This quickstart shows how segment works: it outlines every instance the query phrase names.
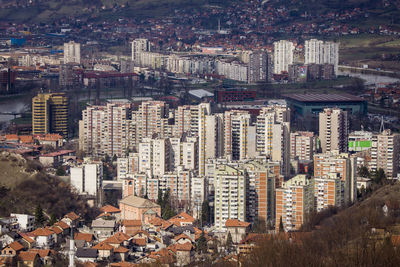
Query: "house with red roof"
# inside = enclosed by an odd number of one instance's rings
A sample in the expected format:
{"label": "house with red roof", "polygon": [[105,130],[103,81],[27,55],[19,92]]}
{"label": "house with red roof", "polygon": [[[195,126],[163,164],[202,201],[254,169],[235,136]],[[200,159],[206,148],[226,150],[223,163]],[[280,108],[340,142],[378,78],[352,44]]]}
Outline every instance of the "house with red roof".
{"label": "house with red roof", "polygon": [[5,247],[1,250],[1,256],[4,257],[14,257],[18,255],[20,251],[22,251],[24,248],[24,246],[20,243],[18,241],[14,241]]}
{"label": "house with red roof", "polygon": [[41,248],[51,248],[54,246],[55,242],[55,233],[51,230],[47,228],[39,228],[30,233],[33,235],[33,236],[36,242],[36,245]]}
{"label": "house with red roof", "polygon": [[140,220],[123,220],[121,224],[121,230],[126,234],[130,235],[136,232],[137,231],[142,229],[142,221]]}
{"label": "house with red roof", "polygon": [[40,263],[40,258],[39,254],[35,252],[23,251],[19,254],[18,259],[18,266],[31,267],[35,267],[40,266],[41,262]]}
{"label": "house with red roof", "polygon": [[191,225],[194,223],[195,219],[191,216],[188,214],[184,212],[181,212],[181,213],[169,219],[168,221],[173,224],[177,226],[184,226]]}
{"label": "house with red roof", "polygon": [[250,223],[238,220],[239,219],[227,219],[225,225],[227,230],[227,234],[230,233],[232,237],[232,241],[237,244],[238,243],[245,237],[249,229]]}

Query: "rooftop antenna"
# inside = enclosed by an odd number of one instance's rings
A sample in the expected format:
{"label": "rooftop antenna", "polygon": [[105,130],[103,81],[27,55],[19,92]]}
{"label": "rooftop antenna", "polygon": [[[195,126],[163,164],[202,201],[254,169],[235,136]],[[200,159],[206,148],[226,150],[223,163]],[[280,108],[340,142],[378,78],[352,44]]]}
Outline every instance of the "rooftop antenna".
{"label": "rooftop antenna", "polygon": [[385,130],[384,127],[384,118],[382,115],[381,119],[380,132],[381,133]]}

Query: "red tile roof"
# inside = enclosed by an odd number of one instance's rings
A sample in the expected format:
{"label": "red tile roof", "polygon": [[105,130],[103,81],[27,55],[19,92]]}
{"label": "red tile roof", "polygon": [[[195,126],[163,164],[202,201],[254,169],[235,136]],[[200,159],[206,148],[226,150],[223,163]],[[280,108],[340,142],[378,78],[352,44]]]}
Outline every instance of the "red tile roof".
{"label": "red tile roof", "polygon": [[193,217],[188,214],[184,212],[181,213],[175,216],[168,220],[169,222],[174,224],[180,227],[182,222],[188,223],[192,223],[196,220]]}
{"label": "red tile roof", "polygon": [[193,247],[191,243],[186,243],[182,244],[176,243],[177,244],[173,244],[175,245],[175,249],[178,251],[191,251]]}
{"label": "red tile roof", "polygon": [[19,243],[18,241],[15,241],[11,243],[7,246],[18,252],[19,251],[25,248],[24,247],[24,246]]}
{"label": "red tile roof", "polygon": [[228,227],[247,227],[251,224],[250,223],[241,221],[236,219],[229,219],[227,220],[226,221],[225,226]]}
{"label": "red tile roof", "polygon": [[36,252],[22,251],[21,253],[20,251],[19,257],[18,257],[20,261],[28,261],[33,262],[38,254]]}
{"label": "red tile roof", "polygon": [[176,242],[183,238],[187,239],[191,242],[192,241],[190,237],[188,237],[185,233],[184,235],[183,233],[179,235],[174,238],[174,239]]}
{"label": "red tile roof", "polygon": [[95,246],[92,247],[92,249],[103,250],[109,250],[111,251],[114,247],[103,241],[103,242],[100,243]]}
{"label": "red tile roof", "polygon": [[93,241],[94,237],[93,239],[93,234],[87,233],[75,233],[74,238],[76,240],[84,240],[85,242],[89,242]]}
{"label": "red tile roof", "polygon": [[32,232],[31,233],[35,236],[48,236],[53,234],[55,233],[51,230],[46,228],[39,228],[37,229]]}
{"label": "red tile roof", "polygon": [[118,246],[120,247],[114,249],[113,251],[116,253],[125,253],[129,251],[130,250],[122,246]]}
{"label": "red tile roof", "polygon": [[140,226],[141,228],[142,224],[141,220],[123,220],[122,223],[124,226],[129,227],[134,227],[134,226],[138,227]]}
{"label": "red tile roof", "polygon": [[105,205],[107,206],[102,206],[104,207],[100,208],[100,212],[101,211],[105,213],[120,213],[121,211],[121,210],[117,208],[110,205]]}
{"label": "red tile roof", "polygon": [[46,258],[44,257],[49,256],[53,254],[53,255],[57,253],[53,250],[47,249],[30,249],[29,252],[33,252],[39,254],[40,258]]}
{"label": "red tile roof", "polygon": [[69,228],[71,227],[66,223],[62,221],[60,221],[56,223],[53,225],[61,228],[64,230],[68,229]]}
{"label": "red tile roof", "polygon": [[57,234],[61,234],[63,231],[63,230],[56,226],[52,226],[48,228]]}
{"label": "red tile roof", "polygon": [[71,212],[67,213],[64,217],[64,218],[68,218],[72,220],[73,221],[78,220],[80,217],[74,212]]}
{"label": "red tile roof", "polygon": [[145,238],[134,238],[136,239],[132,239],[132,243],[135,245],[140,246],[146,246],[147,243]]}

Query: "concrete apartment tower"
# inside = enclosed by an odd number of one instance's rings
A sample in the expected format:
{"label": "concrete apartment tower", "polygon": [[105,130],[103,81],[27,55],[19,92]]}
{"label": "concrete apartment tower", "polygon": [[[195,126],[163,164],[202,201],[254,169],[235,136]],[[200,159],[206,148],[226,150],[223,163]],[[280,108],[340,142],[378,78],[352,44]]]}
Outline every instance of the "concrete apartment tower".
{"label": "concrete apartment tower", "polygon": [[399,164],[400,142],[400,135],[392,133],[390,129],[386,129],[379,134],[372,136],[371,160],[369,164],[370,171],[376,171],[381,168],[385,171],[386,176],[389,178],[395,178],[400,173]]}
{"label": "concrete apartment tower", "polygon": [[140,66],[140,53],[142,52],[146,52],[151,50],[151,46],[149,40],[141,38],[140,38],[132,41],[132,47],[131,45],[132,51],[132,60],[136,66]]}
{"label": "concrete apartment tower", "polygon": [[249,56],[248,67],[248,83],[263,82],[268,82],[270,77],[268,75],[268,70],[269,60],[267,52],[263,51],[254,51],[256,52],[252,52]]}
{"label": "concrete apartment tower", "polygon": [[68,97],[63,93],[40,93],[36,96],[32,98],[32,134],[38,134],[57,133],[65,137],[68,135]]}
{"label": "concrete apartment tower", "polygon": [[344,111],[338,108],[327,108],[319,114],[319,136],[323,153],[330,152],[335,150],[340,153],[347,152],[348,148],[348,135],[349,129],[348,116],[347,111]]}
{"label": "concrete apartment tower", "polygon": [[80,43],[76,43],[73,41],[71,41],[67,43],[64,43],[64,64],[71,63],[75,63],[80,64],[81,62]]}
{"label": "concrete apartment tower", "polygon": [[326,42],[316,39],[313,39],[305,41],[305,51],[304,49],[305,64],[330,64],[334,65],[335,73],[336,75],[338,70],[339,56],[339,43],[331,42]]}
{"label": "concrete apartment tower", "polygon": [[294,58],[294,53],[295,47],[293,43],[289,41],[283,40],[282,40],[278,42],[274,42],[274,74],[280,74],[284,71],[288,72],[288,65],[293,64]]}

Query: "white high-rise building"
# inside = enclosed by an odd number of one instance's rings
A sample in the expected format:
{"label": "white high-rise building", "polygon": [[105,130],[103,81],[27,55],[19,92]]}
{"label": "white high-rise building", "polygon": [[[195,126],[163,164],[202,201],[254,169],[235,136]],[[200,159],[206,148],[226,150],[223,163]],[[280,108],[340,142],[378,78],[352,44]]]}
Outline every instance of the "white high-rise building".
{"label": "white high-rise building", "polygon": [[228,166],[228,165],[223,164],[217,166],[214,179],[215,195],[214,209],[215,227],[216,230],[222,231],[226,230],[225,225],[226,220],[231,219],[237,219],[241,221],[246,221],[246,181],[245,172],[242,170]]}
{"label": "white high-rise building", "polygon": [[81,62],[80,43],[76,43],[73,41],[71,41],[67,43],[64,43],[64,64],[71,63],[76,63],[80,64]]}
{"label": "white high-rise building", "polygon": [[132,60],[136,66],[140,66],[141,62],[140,61],[140,53],[143,52],[147,52],[151,50],[151,46],[149,40],[141,38],[140,39],[136,39],[131,43],[132,53]]}
{"label": "white high-rise building", "polygon": [[168,139],[159,138],[155,139],[145,138],[143,142],[139,143],[139,171],[142,173],[147,173],[151,176],[161,176],[170,170],[171,161],[170,152],[170,144]]}
{"label": "white high-rise building", "polygon": [[224,115],[224,152],[225,156],[229,157],[234,160],[240,160],[248,158],[249,147],[248,146],[248,132],[250,124],[251,115],[248,111],[236,110],[232,110],[230,111],[226,111]]}
{"label": "white high-rise building", "polygon": [[128,151],[133,149],[136,143],[135,136],[135,128],[132,121],[130,118],[132,104],[126,100],[109,100],[106,105],[92,106],[88,106],[82,113],[82,120],[79,134],[82,147],[80,148],[88,154],[95,157],[108,155],[111,157],[115,155],[119,157],[125,156]]}
{"label": "white high-rise building", "polygon": [[262,109],[259,116],[257,116],[256,131],[256,142],[257,152],[261,155],[267,156],[274,161],[278,161],[281,162],[281,172],[284,176],[288,176],[290,171],[290,141],[289,137],[290,131],[290,115],[289,117],[290,110],[285,106],[274,106],[270,107],[266,107]]}
{"label": "white high-rise building", "polygon": [[278,42],[274,42],[274,74],[280,74],[284,71],[288,72],[288,65],[293,64],[294,58],[294,53],[295,47],[293,43],[289,41],[283,40],[282,40]]}
{"label": "white high-rise building", "polygon": [[70,168],[71,176],[70,174],[71,185],[81,194],[86,194],[94,196],[98,195],[101,188],[103,177],[103,166],[102,162],[85,162],[80,166]]}
{"label": "white high-rise building", "polygon": [[339,43],[331,42],[326,42],[319,40],[315,39],[305,40],[305,49],[304,53],[305,59],[305,64],[330,64],[334,65],[335,73],[337,75],[339,60]]}
{"label": "white high-rise building", "polygon": [[393,178],[397,177],[400,172],[399,162],[400,152],[400,135],[392,132],[388,128],[381,133],[373,136],[372,141],[371,156],[371,160],[369,164],[370,171],[376,171],[382,168],[388,178]]}
{"label": "white high-rise building", "polygon": [[319,114],[319,136],[323,153],[334,151],[336,150],[340,153],[348,151],[348,139],[349,127],[348,116],[347,111],[337,108],[327,108]]}

